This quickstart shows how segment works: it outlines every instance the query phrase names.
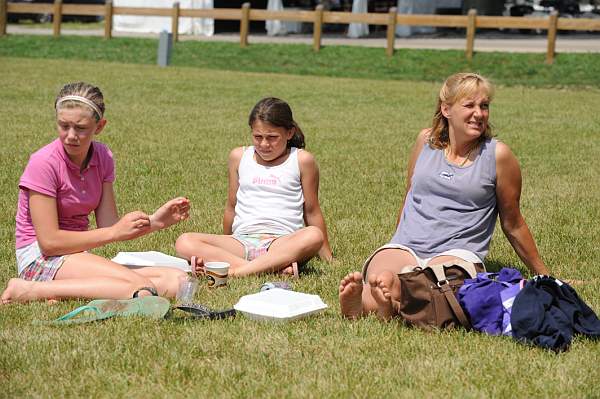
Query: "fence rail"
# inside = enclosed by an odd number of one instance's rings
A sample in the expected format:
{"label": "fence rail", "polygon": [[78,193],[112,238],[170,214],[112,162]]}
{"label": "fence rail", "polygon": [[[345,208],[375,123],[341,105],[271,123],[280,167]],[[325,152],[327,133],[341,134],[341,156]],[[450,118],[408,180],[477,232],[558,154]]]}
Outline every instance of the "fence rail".
{"label": "fence rail", "polygon": [[398,14],[396,8],[391,8],[388,13],[357,13],[324,11],[322,5],[318,5],[314,11],[272,11],[261,9],[251,9],[249,3],[244,3],[240,9],[182,9],[177,1],[172,8],[114,7],[112,1],[108,0],[105,5],[63,4],[61,0],[55,0],[53,4],[33,3],[15,3],[4,0],[0,0],[0,36],[6,35],[7,13],[44,14],[53,14],[53,36],[60,36],[62,15],[80,15],[104,17],[105,25],[105,38],[110,39],[112,35],[113,16],[118,15],[149,16],[168,17],[172,19],[173,40],[177,42],[179,18],[185,17],[240,21],[240,47],[246,47],[248,43],[249,22],[276,20],[313,23],[313,47],[316,52],[321,48],[322,24],[345,24],[356,23],[387,26],[386,43],[386,55],[391,56],[394,51],[396,25],[445,27],[454,28],[466,28],[466,43],[465,56],[470,60],[473,56],[474,42],[477,29],[530,29],[547,31],[547,40],[546,63],[554,63],[557,31],[564,30],[600,31],[600,20],[588,19],[559,18],[555,11],[547,18],[478,16],[475,10],[470,10],[467,16]]}

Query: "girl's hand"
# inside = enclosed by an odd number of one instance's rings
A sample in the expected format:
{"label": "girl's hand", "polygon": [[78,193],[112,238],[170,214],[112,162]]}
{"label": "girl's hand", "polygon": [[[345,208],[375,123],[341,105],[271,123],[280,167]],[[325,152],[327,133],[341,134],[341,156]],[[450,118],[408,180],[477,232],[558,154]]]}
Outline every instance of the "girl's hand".
{"label": "girl's hand", "polygon": [[151,226],[153,230],[158,230],[163,229],[188,218],[189,217],[190,201],[184,197],[177,197],[167,202],[162,206],[152,215],[150,217]]}
{"label": "girl's hand", "polygon": [[111,227],[116,241],[130,240],[141,236],[150,232],[151,228],[150,217],[141,211],[134,211],[125,215],[116,223]]}

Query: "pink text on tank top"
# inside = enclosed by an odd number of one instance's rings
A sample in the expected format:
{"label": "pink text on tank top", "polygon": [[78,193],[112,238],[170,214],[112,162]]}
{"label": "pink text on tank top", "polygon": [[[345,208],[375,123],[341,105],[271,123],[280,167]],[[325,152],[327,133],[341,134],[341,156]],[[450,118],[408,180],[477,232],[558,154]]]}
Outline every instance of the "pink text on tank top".
{"label": "pink text on tank top", "polygon": [[280,183],[280,177],[279,177],[272,174],[267,177],[265,177],[255,176],[252,181],[252,184],[257,185],[269,185],[273,186],[281,184]]}

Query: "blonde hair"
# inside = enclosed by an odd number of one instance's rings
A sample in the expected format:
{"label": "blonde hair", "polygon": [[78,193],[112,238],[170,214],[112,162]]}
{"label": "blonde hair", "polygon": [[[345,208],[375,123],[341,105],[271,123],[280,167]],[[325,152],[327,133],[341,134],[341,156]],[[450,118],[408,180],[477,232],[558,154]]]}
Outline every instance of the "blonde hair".
{"label": "blonde hair", "polygon": [[96,120],[98,121],[104,117],[105,107],[103,95],[99,88],[85,82],[76,82],[66,84],[63,86],[55,100],[55,108],[57,112],[61,109],[65,108],[68,109],[78,107],[85,106],[92,111]]}
{"label": "blonde hair", "polygon": [[[438,100],[432,123],[432,127],[428,139],[429,143],[433,148],[442,149],[446,147],[449,143],[449,133],[448,120],[442,113],[442,104],[447,104],[451,105],[462,99],[475,95],[477,93],[484,93],[491,102],[495,90],[489,80],[482,76],[474,73],[457,73],[447,78],[439,92]],[[480,140],[484,140],[493,137],[492,131],[492,127],[488,121]]]}

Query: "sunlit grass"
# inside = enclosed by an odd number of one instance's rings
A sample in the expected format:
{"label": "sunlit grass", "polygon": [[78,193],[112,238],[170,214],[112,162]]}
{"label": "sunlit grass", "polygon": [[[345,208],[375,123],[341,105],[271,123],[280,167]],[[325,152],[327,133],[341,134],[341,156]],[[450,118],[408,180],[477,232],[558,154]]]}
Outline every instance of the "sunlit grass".
{"label": "sunlit grass", "polygon": [[[315,154],[321,169],[320,197],[336,259],[331,266],[316,260],[310,263],[309,273],[293,284],[295,290],[318,294],[330,307],[322,315],[286,324],[259,323],[240,317],[232,320],[207,322],[189,320],[177,315],[166,321],[123,319],[66,328],[31,326],[32,319],[54,319],[85,302],[69,300],[52,307],[42,303],[0,307],[0,384],[3,397],[374,397],[597,397],[600,343],[577,338],[570,352],[557,355],[517,344],[509,339],[464,332],[428,333],[405,328],[397,322],[383,324],[372,318],[350,323],[340,316],[336,290],[341,276],[358,269],[371,251],[391,238],[400,200],[404,193],[407,155],[419,129],[429,124],[438,83],[233,72],[185,67],[160,68],[154,66],[68,60],[17,59],[4,55],[0,60],[0,130],[2,134],[0,194],[0,287],[16,274],[14,255],[14,221],[19,177],[31,153],[55,138],[52,103],[59,88],[65,81],[88,80],[100,86],[106,95],[108,126],[98,139],[111,147],[117,160],[116,192],[120,211],[151,210],[169,197],[186,194],[193,202],[192,219],[169,230],[136,241],[113,244],[94,252],[111,258],[120,250],[159,250],[173,255],[173,242],[184,231],[219,232],[226,193],[226,158],[230,148],[250,142],[246,115],[257,100],[269,94],[288,100],[307,138],[307,149]],[[600,215],[600,140],[599,89],[540,89],[499,86],[491,115],[500,139],[509,145],[520,160],[524,179],[522,207],[546,263],[556,276],[587,280],[577,291],[595,309],[600,310],[600,229],[596,228]],[[264,281],[282,278],[266,276],[233,280],[227,289],[201,290],[196,299],[214,308],[232,306],[241,295],[256,292]],[[527,272],[497,228],[489,258],[492,269],[511,264]],[[439,70],[436,81],[449,71]]]}

